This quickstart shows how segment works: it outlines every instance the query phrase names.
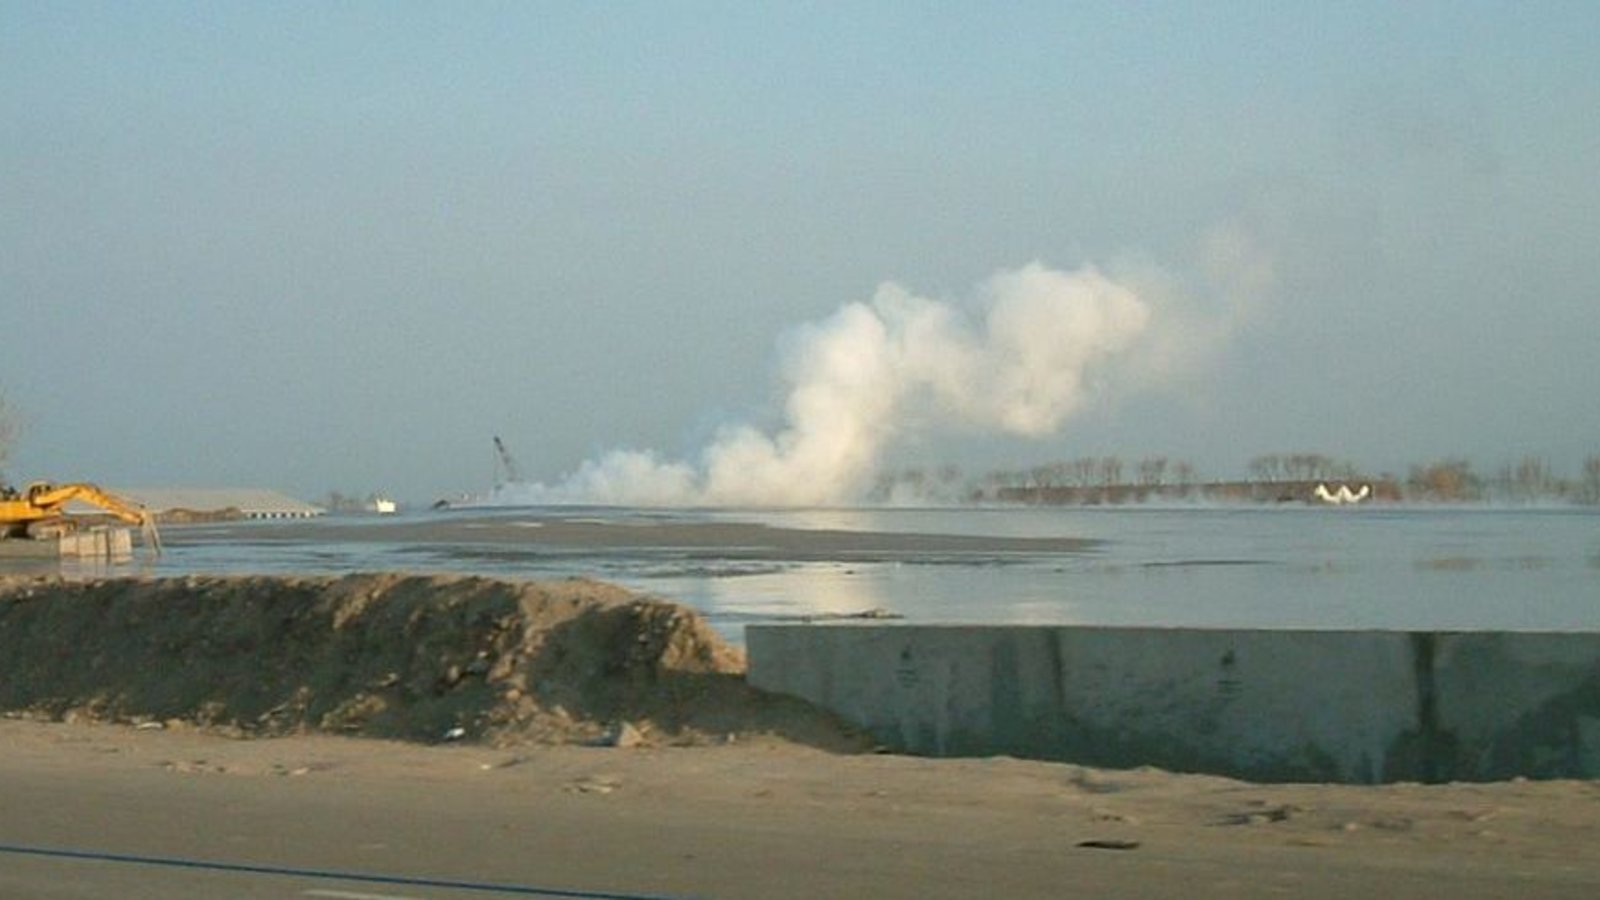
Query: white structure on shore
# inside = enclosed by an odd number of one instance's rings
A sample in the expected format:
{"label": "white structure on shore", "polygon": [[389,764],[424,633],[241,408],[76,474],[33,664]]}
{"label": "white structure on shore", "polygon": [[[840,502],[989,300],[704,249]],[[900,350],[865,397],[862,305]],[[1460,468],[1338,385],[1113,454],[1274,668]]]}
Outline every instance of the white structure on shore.
{"label": "white structure on shore", "polygon": [[1315,498],[1327,504],[1334,505],[1350,505],[1362,502],[1371,495],[1371,485],[1362,485],[1358,490],[1352,491],[1348,484],[1340,484],[1335,490],[1330,490],[1326,483],[1319,483],[1313,491]]}

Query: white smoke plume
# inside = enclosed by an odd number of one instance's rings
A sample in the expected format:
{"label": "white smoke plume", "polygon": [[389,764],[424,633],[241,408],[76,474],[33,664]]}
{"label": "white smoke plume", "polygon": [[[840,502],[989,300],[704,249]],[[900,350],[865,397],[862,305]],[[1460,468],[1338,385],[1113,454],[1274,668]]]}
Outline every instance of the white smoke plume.
{"label": "white smoke plume", "polygon": [[771,433],[746,425],[725,426],[694,461],[665,461],[646,451],[617,451],[587,462],[559,484],[508,486],[496,500],[523,503],[575,502],[624,505],[795,506],[845,504],[859,500],[870,485],[885,451],[897,437],[914,429],[975,429],[1029,436],[1051,435],[1093,396],[1096,377],[1111,370],[1151,328],[1152,309],[1134,290],[1089,267],[1063,273],[1037,263],[998,273],[981,285],[975,303],[964,307],[916,296],[893,282],[882,285],[869,303],[851,303],[790,336],[781,373],[787,390],[782,426]]}

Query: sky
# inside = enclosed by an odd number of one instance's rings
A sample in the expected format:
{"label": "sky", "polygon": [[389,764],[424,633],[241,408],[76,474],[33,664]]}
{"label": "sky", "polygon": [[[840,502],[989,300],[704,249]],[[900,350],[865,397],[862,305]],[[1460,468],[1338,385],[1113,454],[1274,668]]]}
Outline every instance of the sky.
{"label": "sky", "polygon": [[6,476],[127,486],[261,486],[309,499],[381,491],[416,503],[490,487],[499,434],[545,498],[675,502],[848,502],[878,471],[952,463],[974,473],[1092,455],[1188,459],[1202,475],[1239,476],[1258,454],[1315,451],[1378,472],[1462,456],[1486,472],[1532,455],[1569,474],[1600,447],[1600,3],[855,4],[837,3],[0,3],[0,391],[21,424]]}

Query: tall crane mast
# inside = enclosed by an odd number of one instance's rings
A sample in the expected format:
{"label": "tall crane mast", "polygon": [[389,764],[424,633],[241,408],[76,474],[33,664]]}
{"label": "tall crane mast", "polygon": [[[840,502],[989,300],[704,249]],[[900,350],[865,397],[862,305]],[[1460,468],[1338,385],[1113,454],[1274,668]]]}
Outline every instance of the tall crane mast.
{"label": "tall crane mast", "polygon": [[[500,437],[497,435],[492,438],[496,453],[496,462],[494,482],[496,487],[504,483],[515,483],[523,481],[520,468]],[[504,470],[505,480],[500,478],[502,468]]]}

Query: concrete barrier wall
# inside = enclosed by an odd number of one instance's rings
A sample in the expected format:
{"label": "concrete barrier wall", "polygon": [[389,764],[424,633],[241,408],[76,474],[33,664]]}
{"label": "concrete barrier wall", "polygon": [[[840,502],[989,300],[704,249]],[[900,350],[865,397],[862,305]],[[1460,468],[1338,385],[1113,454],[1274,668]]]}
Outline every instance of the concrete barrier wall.
{"label": "concrete barrier wall", "polygon": [[1149,765],[1271,781],[1304,780],[1345,782],[1487,780],[1509,777],[1600,777],[1600,634],[1350,632],[1012,626],[850,625],[748,625],[749,681],[759,688],[802,697],[870,730],[889,748],[926,755],[1013,755],[1118,767]]}

